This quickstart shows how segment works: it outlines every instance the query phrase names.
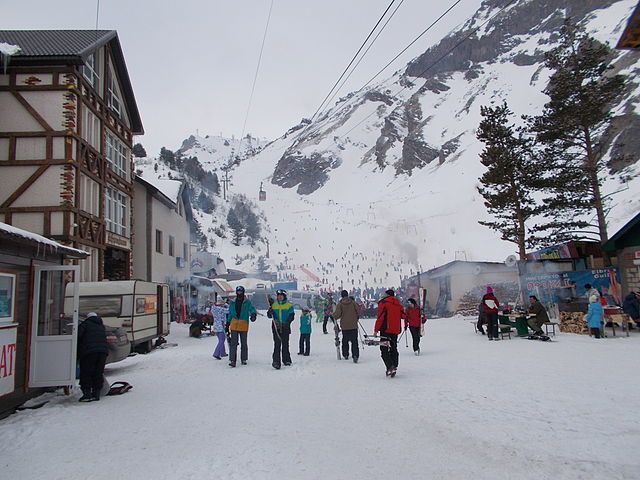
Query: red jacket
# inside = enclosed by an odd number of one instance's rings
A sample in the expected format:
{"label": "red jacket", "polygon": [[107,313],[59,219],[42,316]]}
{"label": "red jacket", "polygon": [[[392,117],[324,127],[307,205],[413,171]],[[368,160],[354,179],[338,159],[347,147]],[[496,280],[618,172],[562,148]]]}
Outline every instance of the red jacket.
{"label": "red jacket", "polygon": [[401,320],[406,317],[404,309],[399,301],[396,297],[391,296],[381,299],[378,303],[378,311],[377,318],[374,329],[374,332],[388,333],[393,334],[399,334],[402,329],[402,325]]}
{"label": "red jacket", "polygon": [[421,315],[421,309],[417,306],[410,305],[405,309],[406,313],[407,319],[405,319],[405,329],[407,326],[415,327],[419,327],[426,322],[426,317],[423,315]]}
{"label": "red jacket", "polygon": [[[499,303],[497,298],[492,293],[488,293],[483,296],[482,301],[483,311],[486,313],[497,313],[499,310]],[[493,307],[490,306],[492,300],[493,302]]]}

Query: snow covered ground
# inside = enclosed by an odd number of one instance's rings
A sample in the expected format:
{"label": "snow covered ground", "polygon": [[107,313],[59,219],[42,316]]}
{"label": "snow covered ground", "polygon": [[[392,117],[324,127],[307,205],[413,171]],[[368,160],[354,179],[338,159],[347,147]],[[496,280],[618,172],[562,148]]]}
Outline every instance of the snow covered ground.
{"label": "snow covered ground", "polygon": [[[88,404],[77,403],[79,392],[70,397],[57,395],[41,409],[23,411],[0,421],[0,442],[2,479],[102,479],[125,478],[183,479],[360,479],[419,478],[442,479],[565,479],[640,478],[638,397],[637,363],[640,334],[596,340],[586,336],[560,334],[550,343],[518,339],[490,342],[474,332],[468,318],[458,317],[428,321],[422,356],[416,358],[401,340],[399,370],[396,379],[386,379],[377,347],[362,347],[360,364],[337,360],[332,335],[325,335],[315,322],[310,357],[297,357],[297,332],[292,335],[293,366],[276,371],[270,367],[271,339],[267,318],[259,317],[249,333],[249,365],[230,369],[225,362],[212,359],[215,338],[189,339],[186,326],[173,324],[169,341],[180,345],[127,359],[106,369],[109,381],[126,380],[135,386],[129,393]],[[364,320],[365,329],[371,330],[372,320]]]}

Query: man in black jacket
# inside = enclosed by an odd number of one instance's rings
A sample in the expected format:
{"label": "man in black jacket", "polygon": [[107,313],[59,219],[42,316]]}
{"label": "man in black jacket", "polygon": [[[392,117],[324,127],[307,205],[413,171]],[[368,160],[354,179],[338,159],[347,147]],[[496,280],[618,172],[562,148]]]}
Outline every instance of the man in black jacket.
{"label": "man in black jacket", "polygon": [[80,386],[83,394],[79,401],[83,402],[98,401],[103,384],[103,379],[104,369],[108,352],[108,345],[106,337],[106,332],[102,320],[97,314],[92,312],[88,314],[85,320],[79,325],[78,332],[78,357],[80,368]]}

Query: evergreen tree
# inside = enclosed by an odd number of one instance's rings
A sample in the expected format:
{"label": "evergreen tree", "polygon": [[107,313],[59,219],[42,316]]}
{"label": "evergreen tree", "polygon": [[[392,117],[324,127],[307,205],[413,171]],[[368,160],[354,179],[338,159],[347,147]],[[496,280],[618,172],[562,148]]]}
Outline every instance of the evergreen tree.
{"label": "evergreen tree", "polygon": [[137,158],[143,158],[147,156],[147,153],[141,143],[136,143],[132,148],[132,154]]}
{"label": "evergreen tree", "polygon": [[238,247],[243,235],[243,225],[238,217],[234,208],[231,208],[227,216],[227,223],[232,233],[232,243]]}
{"label": "evergreen tree", "polygon": [[484,143],[485,147],[480,156],[482,164],[488,169],[480,179],[481,186],[477,187],[489,212],[495,217],[495,221],[479,221],[479,223],[501,233],[501,239],[517,244],[520,261],[525,259],[526,247],[534,246],[539,240],[532,235],[534,228],[527,229],[526,223],[538,210],[531,193],[540,181],[540,171],[531,153],[531,140],[527,138],[522,131],[509,124],[509,118],[512,114],[505,102],[503,105],[495,107],[481,107],[482,120],[477,133],[477,138]]}
{"label": "evergreen tree", "polygon": [[175,169],[175,164],[176,162],[175,155],[172,151],[165,148],[166,147],[161,147],[161,149],[159,157],[160,161],[161,161],[167,165],[172,169]]}
{"label": "evergreen tree", "polygon": [[[591,37],[580,27],[567,20],[560,31],[560,45],[545,54],[545,65],[553,71],[545,92],[550,99],[540,116],[530,119],[532,128],[544,150],[541,160],[547,165],[549,184],[547,190],[550,195],[545,201],[545,214],[553,219],[540,228],[550,232],[551,241],[565,241],[571,238],[580,238],[592,231],[582,229],[597,228],[597,235],[602,244],[608,239],[605,216],[605,203],[601,192],[602,180],[599,172],[606,168],[604,145],[601,137],[611,118],[610,107],[624,91],[624,76],[611,74],[612,53],[610,48]],[[586,220],[587,215],[595,213],[595,223]]]}
{"label": "evergreen tree", "polygon": [[267,264],[265,256],[261,255],[257,257],[256,265],[257,271],[260,273],[264,273],[268,271],[269,269],[269,265]]}

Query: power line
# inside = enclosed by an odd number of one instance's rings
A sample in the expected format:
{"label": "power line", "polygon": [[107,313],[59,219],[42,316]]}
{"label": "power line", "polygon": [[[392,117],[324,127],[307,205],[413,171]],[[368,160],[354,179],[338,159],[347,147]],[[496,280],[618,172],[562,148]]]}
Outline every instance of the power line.
{"label": "power line", "polygon": [[[511,0],[497,12],[482,23],[473,29],[450,49],[436,60],[429,65],[415,76],[420,77],[446,57],[472,36],[481,28],[496,17],[514,3],[519,0]],[[337,138],[343,138],[356,128],[363,123],[377,111],[375,110],[368,115],[346,132]],[[395,97],[407,88],[407,84],[398,91],[393,94]]]}
{"label": "power line", "polygon": [[348,70],[364,47],[379,25],[396,0],[392,0],[365,39],[361,45],[358,50],[342,73],[329,92],[323,100],[320,105],[311,118],[311,123],[313,120],[324,105],[327,100],[331,95],[336,87],[340,82]]}
{"label": "power line", "polygon": [[247,110],[245,116],[239,143],[238,148],[240,153],[240,148],[243,138],[251,106],[256,84],[260,66],[264,48],[273,7],[274,1],[275,0],[271,0],[271,3],[263,36],[262,43],[257,64],[254,76],[250,95]]}

